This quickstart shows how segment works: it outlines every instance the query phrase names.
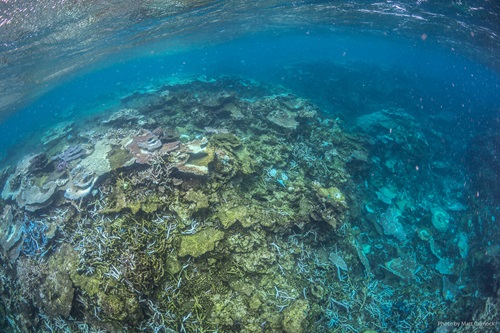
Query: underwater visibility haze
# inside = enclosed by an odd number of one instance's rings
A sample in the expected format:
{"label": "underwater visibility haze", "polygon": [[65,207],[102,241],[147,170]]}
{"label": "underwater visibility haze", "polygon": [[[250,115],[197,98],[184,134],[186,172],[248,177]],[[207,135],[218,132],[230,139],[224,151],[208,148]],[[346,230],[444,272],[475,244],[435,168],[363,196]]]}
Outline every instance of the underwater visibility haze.
{"label": "underwater visibility haze", "polygon": [[201,0],[39,1],[0,0],[0,332],[225,332],[229,333],[416,332],[500,332],[500,129],[500,3],[486,0],[410,1],[209,1]]}

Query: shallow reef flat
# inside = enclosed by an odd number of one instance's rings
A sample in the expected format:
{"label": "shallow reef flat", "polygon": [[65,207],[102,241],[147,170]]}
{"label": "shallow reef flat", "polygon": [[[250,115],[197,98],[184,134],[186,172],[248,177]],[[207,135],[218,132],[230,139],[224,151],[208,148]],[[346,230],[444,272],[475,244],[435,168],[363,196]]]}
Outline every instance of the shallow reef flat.
{"label": "shallow reef flat", "polygon": [[[214,79],[199,78],[175,84],[167,84],[123,97],[116,107],[84,119],[57,124],[42,136],[36,150],[0,172],[1,192],[0,259],[0,325],[8,332],[343,332],[449,332],[449,326],[438,324],[448,320],[494,322],[499,320],[498,299],[499,244],[495,218],[489,206],[474,201],[474,192],[465,186],[467,175],[449,161],[447,142],[439,131],[424,125],[402,109],[380,110],[360,116],[349,124],[283,88],[238,77],[221,77]],[[465,325],[454,332],[467,331]]]}

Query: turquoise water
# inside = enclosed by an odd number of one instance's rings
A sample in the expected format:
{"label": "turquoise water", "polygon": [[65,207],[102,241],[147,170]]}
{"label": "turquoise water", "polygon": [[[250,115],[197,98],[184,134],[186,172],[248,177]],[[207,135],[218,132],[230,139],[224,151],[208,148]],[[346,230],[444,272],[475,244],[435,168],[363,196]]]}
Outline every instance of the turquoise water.
{"label": "turquoise water", "polygon": [[[172,55],[153,55],[124,60],[74,77],[56,87],[2,123],[2,132],[9,134],[2,137],[2,146],[4,150],[40,126],[49,126],[69,112],[99,112],[101,104],[113,103],[114,98],[165,80],[173,80],[191,75],[204,75],[208,77],[220,75],[239,75],[282,85],[310,98],[326,109],[335,112],[364,112],[358,109],[333,110],[327,95],[338,94],[334,85],[327,83],[331,76],[342,75],[342,86],[350,84],[349,89],[368,93],[367,100],[359,102],[361,109],[369,105],[373,97],[377,103],[386,103],[408,107],[429,114],[448,112],[461,115],[464,111],[472,117],[494,119],[498,108],[498,92],[499,76],[497,72],[440,46],[419,40],[396,40],[385,37],[369,37],[320,31],[316,33],[284,34],[271,37],[265,34]],[[398,89],[406,90],[406,95],[383,101],[379,100],[380,85],[389,85],[392,80]],[[307,71],[315,71],[304,75],[300,74],[301,67],[307,67]],[[315,87],[313,91],[309,91],[311,86]]]}
{"label": "turquoise water", "polygon": [[336,2],[233,1],[55,2],[4,2],[0,6],[0,168],[0,245],[0,331],[13,332],[468,332],[481,326],[481,332],[499,331],[500,175],[500,77],[499,4],[481,1],[417,2],[411,3],[354,1]]}

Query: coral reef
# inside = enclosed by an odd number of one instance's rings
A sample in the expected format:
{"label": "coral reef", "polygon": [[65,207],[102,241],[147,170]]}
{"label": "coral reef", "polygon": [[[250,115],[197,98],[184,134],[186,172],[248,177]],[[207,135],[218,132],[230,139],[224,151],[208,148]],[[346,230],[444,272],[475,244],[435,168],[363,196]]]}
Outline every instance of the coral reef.
{"label": "coral reef", "polygon": [[141,164],[148,164],[155,154],[152,153],[162,147],[162,143],[157,136],[150,132],[147,133],[133,137],[125,146],[125,147],[131,154],[135,156],[135,162]]}
{"label": "coral reef", "polygon": [[439,231],[441,232],[445,232],[448,230],[450,222],[450,217],[448,213],[443,209],[439,207],[434,207],[431,209],[432,217],[432,223],[435,228]]}
{"label": "coral reef", "polygon": [[[496,307],[500,245],[495,240],[495,211],[476,203],[470,208],[472,196],[463,187],[463,174],[436,157],[445,147],[437,132],[424,127],[403,109],[378,111],[358,117],[350,129],[333,115],[324,113],[310,101],[296,96],[282,88],[235,77],[222,77],[211,80],[201,78],[160,86],[124,97],[115,107],[80,124],[58,124],[40,144],[40,154],[26,156],[16,166],[5,169],[1,204],[0,250],[0,324],[6,331],[165,332],[292,333],[309,332],[433,332],[444,318],[498,320]],[[483,236],[491,242],[485,249],[478,240]]]}
{"label": "coral reef", "polygon": [[85,154],[87,154],[86,153],[80,145],[76,145],[78,146],[73,146],[69,147],[64,151],[62,153],[55,156],[54,159],[60,161],[57,165],[57,170],[59,171],[63,171],[68,165],[68,163],[79,158]]}
{"label": "coral reef", "polygon": [[181,238],[180,248],[178,253],[179,257],[190,256],[195,258],[200,256],[210,251],[213,251],[215,246],[217,242],[224,238],[224,232],[218,230],[212,229],[205,229],[195,234],[190,235],[186,235]]}

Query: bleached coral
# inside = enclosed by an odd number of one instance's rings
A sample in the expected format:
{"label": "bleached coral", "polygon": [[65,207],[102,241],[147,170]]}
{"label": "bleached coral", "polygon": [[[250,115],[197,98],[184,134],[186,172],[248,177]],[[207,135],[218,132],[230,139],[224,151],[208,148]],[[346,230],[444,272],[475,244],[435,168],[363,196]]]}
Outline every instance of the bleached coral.
{"label": "bleached coral", "polygon": [[137,110],[133,109],[125,108],[111,114],[108,119],[102,121],[103,124],[126,123],[124,122],[138,121],[142,119],[143,119],[143,115],[140,114]]}
{"label": "bleached coral", "polygon": [[273,123],[278,126],[287,129],[294,130],[298,127],[299,123],[298,123],[295,118],[297,116],[293,113],[288,111],[282,110],[275,110],[277,111],[272,111],[266,118]]}
{"label": "bleached coral", "polygon": [[112,148],[111,143],[104,139],[96,142],[93,153],[88,156],[78,164],[89,173],[93,173],[98,177],[112,170],[109,161],[107,157]]}
{"label": "bleached coral", "polygon": [[91,191],[98,177],[94,173],[90,172],[80,165],[71,170],[71,179],[66,189],[64,194],[65,198],[72,200],[77,200],[82,198],[88,195]]}
{"label": "bleached coral", "polygon": [[431,209],[432,215],[432,223],[437,230],[441,232],[444,232],[448,230],[450,222],[450,216],[445,210],[440,207],[435,207]]}
{"label": "bleached coral", "polygon": [[332,252],[329,256],[329,261],[331,262],[337,267],[344,271],[348,271],[348,267],[346,263],[342,257],[341,257],[336,253]]}
{"label": "bleached coral", "polygon": [[146,132],[145,134],[134,136],[126,145],[125,143],[125,147],[135,158],[135,162],[139,164],[149,164],[154,155],[152,153],[162,147],[162,143],[156,135],[150,132]]}
{"label": "bleached coral", "polygon": [[389,205],[392,204],[392,200],[398,195],[387,187],[383,187],[380,189],[381,190],[376,192],[378,199],[385,203]]}
{"label": "bleached coral", "polygon": [[406,234],[402,225],[399,221],[401,214],[401,210],[391,207],[386,210],[386,212],[382,214],[377,222],[382,226],[384,233],[389,236],[393,236],[397,239],[402,242],[406,240]]}
{"label": "bleached coral", "polygon": [[29,211],[35,211],[45,207],[51,203],[51,199],[57,188],[57,183],[53,181],[49,181],[42,186],[41,187],[34,185],[28,187],[24,190],[17,196],[16,200],[19,206],[24,208]]}
{"label": "bleached coral", "polygon": [[415,278],[414,273],[416,266],[416,262],[409,258],[395,258],[385,263],[384,269],[386,269],[395,275],[405,280],[412,280]]}

